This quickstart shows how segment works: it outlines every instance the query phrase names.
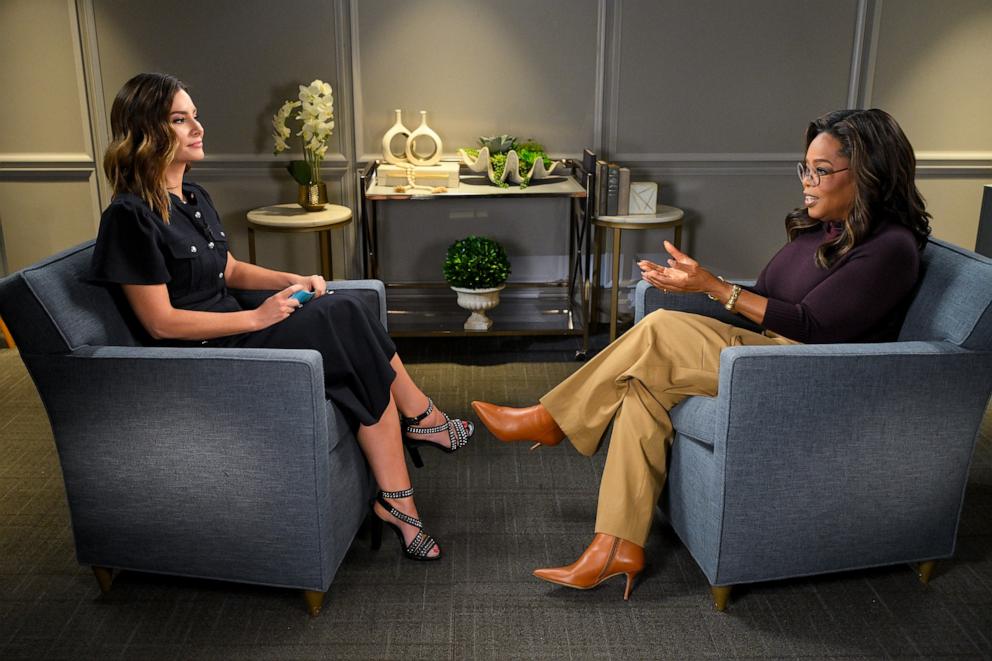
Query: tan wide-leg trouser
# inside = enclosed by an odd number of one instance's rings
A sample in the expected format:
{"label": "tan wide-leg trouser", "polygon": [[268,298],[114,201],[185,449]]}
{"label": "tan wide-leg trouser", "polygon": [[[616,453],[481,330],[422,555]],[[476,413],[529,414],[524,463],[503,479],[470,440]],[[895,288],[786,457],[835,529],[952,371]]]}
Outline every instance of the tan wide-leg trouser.
{"label": "tan wide-leg trouser", "polygon": [[721,349],[739,345],[781,345],[797,343],[783,337],[762,335],[696,314],[659,310],[646,317],[540,400],[578,451],[587,457],[595,453],[610,422],[614,423],[600,490],[595,531],[619,537],[644,547],[648,537],[654,509],[663,488],[667,472],[667,451],[674,435],[668,411],[686,397],[694,395],[716,396]]}

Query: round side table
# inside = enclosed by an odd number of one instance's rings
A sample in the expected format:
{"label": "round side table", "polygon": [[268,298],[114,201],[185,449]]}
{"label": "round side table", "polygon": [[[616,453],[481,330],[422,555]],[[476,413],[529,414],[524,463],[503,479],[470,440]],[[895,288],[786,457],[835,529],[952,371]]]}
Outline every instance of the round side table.
{"label": "round side table", "polygon": [[681,237],[684,213],[682,209],[665,205],[657,205],[655,215],[601,216],[592,219],[595,227],[594,269],[591,302],[590,319],[596,314],[598,303],[598,294],[600,278],[600,265],[602,254],[602,232],[607,229],[613,229],[612,244],[612,277],[610,319],[610,341],[616,340],[619,288],[621,237],[623,230],[674,229],[673,244],[681,251]]}
{"label": "round side table", "polygon": [[333,279],[330,239],[331,231],[335,227],[347,225],[351,220],[352,214],[350,209],[342,205],[328,204],[322,211],[308,212],[295,203],[290,203],[263,207],[251,210],[247,214],[249,241],[249,262],[256,264],[255,237],[255,230],[274,232],[318,232],[320,241],[320,255],[322,275],[328,280]]}

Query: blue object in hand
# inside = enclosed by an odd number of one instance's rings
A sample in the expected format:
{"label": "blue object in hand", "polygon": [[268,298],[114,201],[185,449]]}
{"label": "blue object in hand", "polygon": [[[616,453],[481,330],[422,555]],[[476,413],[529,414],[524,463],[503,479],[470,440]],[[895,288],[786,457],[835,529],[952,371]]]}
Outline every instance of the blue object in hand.
{"label": "blue object in hand", "polygon": [[295,298],[301,305],[309,301],[314,297],[314,293],[306,290],[301,290],[292,294],[289,298]]}

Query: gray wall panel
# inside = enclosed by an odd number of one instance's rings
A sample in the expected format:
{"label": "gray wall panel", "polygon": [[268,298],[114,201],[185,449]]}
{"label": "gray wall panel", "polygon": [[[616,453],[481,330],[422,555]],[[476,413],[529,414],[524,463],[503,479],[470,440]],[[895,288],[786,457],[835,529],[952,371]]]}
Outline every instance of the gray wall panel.
{"label": "gray wall panel", "polygon": [[74,13],[64,0],[6,0],[0,3],[0,57],[3,91],[0,95],[0,117],[4,118],[4,129],[0,131],[0,160],[4,154],[19,153],[90,154],[85,102],[81,97],[83,89],[76,75],[77,51],[72,37]]}
{"label": "gray wall panel", "polygon": [[428,123],[440,134],[446,153],[453,154],[461,146],[474,146],[479,135],[507,133],[540,141],[554,154],[578,154],[592,142],[595,93],[597,3],[593,0],[506,0],[497,3],[481,2],[366,0],[352,4],[357,8],[359,65],[362,77],[354,83],[365,125],[358,139],[358,154],[381,154],[381,138],[394,121],[392,109],[402,108],[405,125],[412,130],[419,124],[418,110],[428,110]]}
{"label": "gray wall panel", "polygon": [[60,180],[52,178],[33,180],[0,180],[0,227],[3,233],[3,244],[7,251],[7,269],[12,272],[25,267],[59,251],[95,237],[93,198],[94,192],[91,175],[81,180]]}
{"label": "gray wall panel", "polygon": [[[857,2],[851,0],[840,2],[760,0],[738,3],[714,1],[691,2],[639,0],[619,3],[620,62],[616,73],[620,81],[615,153],[627,158],[642,154],[798,153],[803,123],[827,111],[846,106]],[[814,16],[816,29],[809,29]]]}
{"label": "gray wall panel", "polygon": [[[119,87],[132,76],[143,71],[163,71],[176,75],[187,83],[206,127],[205,145],[209,154],[272,154],[271,117],[285,99],[296,99],[298,84],[322,77],[336,87],[336,80],[329,80],[336,70],[335,50],[331,46],[335,29],[333,3],[317,0],[290,0],[277,5],[263,0],[216,0],[191,4],[182,0],[130,1],[124,0],[94,0],[94,5],[106,106],[108,110]],[[335,131],[328,151],[341,153],[341,133]]]}
{"label": "gray wall panel", "polygon": [[928,210],[933,216],[931,223],[934,236],[958,245],[974,249],[977,237],[984,184],[992,183],[992,175],[983,179],[974,177],[952,177],[927,176],[918,178],[917,183],[926,201]]}
{"label": "gray wall panel", "polygon": [[897,117],[919,152],[984,152],[986,161],[992,160],[992,85],[988,72],[992,56],[992,4],[987,0],[955,0],[951,2],[901,2],[889,0],[882,4],[875,77],[871,101],[873,105],[887,109]]}

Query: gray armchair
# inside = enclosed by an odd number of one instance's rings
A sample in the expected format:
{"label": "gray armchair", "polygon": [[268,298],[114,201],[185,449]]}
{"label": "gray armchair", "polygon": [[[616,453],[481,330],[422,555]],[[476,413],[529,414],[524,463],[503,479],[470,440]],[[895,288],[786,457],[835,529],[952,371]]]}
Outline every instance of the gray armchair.
{"label": "gray armchair", "polygon": [[[156,347],[142,346],[146,337],[118,288],[93,284],[85,279],[94,245],[90,241],[0,280],[0,314],[7,323],[46,408],[59,454],[79,563],[93,567],[102,590],[109,590],[114,568],[302,589],[312,615],[318,614],[329,585],[369,509],[373,486],[363,455],[339,411],[324,396],[322,362],[317,351]],[[354,289],[385,322],[385,295],[381,281],[334,281],[334,290]]]}
{"label": "gray armchair", "polygon": [[[669,521],[710,582],[717,610],[725,608],[732,585],[900,563],[920,563],[919,576],[926,583],[936,559],[951,557],[977,432],[992,391],[992,260],[933,239],[923,253],[923,273],[897,343],[731,347],[722,352],[717,397],[689,397],[670,412],[676,432],[662,507]],[[701,295],[665,295],[641,282],[635,296],[635,319],[659,307],[715,316],[739,325],[746,321]]]}

